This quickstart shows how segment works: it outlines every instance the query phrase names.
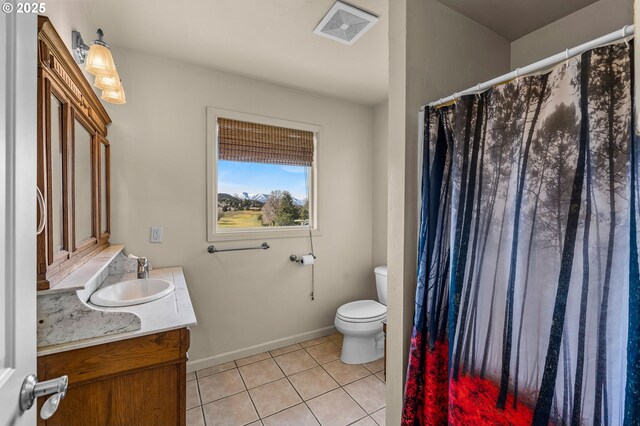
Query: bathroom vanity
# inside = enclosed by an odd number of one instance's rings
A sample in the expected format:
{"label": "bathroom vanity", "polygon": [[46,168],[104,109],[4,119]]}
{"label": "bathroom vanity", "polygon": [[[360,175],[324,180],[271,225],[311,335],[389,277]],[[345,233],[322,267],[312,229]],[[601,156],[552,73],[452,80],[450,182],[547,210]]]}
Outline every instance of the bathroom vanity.
{"label": "bathroom vanity", "polygon": [[[39,419],[39,425],[184,425],[186,408],[186,364],[189,345],[189,326],[195,325],[196,321],[183,272],[180,267],[154,269],[150,271],[150,278],[170,282],[176,287],[173,292],[158,299],[137,305],[105,308],[93,305],[88,299],[96,290],[137,278],[134,270],[136,262],[122,255],[123,245],[112,245],[96,257],[73,272],[52,289],[38,292],[38,378],[42,381],[67,375],[69,380],[68,390],[56,413],[48,420]],[[39,398],[38,407],[42,406],[46,398]]]}
{"label": "bathroom vanity", "polygon": [[[185,425],[186,401],[186,362],[189,343],[189,330],[184,328],[135,337],[38,357],[38,377],[43,381],[66,374],[69,379],[69,388],[56,413],[48,420],[39,420],[39,425],[53,426],[88,425]],[[44,398],[38,400],[38,410],[42,406]]]}

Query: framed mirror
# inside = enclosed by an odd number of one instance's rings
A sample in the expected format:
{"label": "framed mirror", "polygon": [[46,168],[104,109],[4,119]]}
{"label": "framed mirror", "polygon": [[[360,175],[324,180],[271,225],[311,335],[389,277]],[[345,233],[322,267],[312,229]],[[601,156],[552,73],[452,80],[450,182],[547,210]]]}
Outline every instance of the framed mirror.
{"label": "framed mirror", "polygon": [[74,215],[74,245],[75,251],[81,250],[92,243],[95,238],[94,225],[94,215],[93,208],[94,204],[93,177],[93,150],[94,136],[90,130],[88,130],[78,116],[75,115],[73,125],[73,161],[74,173],[73,177],[74,183],[73,195]]}
{"label": "framed mirror", "polygon": [[110,222],[109,206],[110,146],[107,140],[107,128],[111,120],[103,105],[61,38],[46,17],[38,16],[38,62],[37,85],[38,105],[37,124],[38,128],[37,163],[38,211],[42,213],[37,224],[36,244],[37,254],[37,290],[46,290],[54,287],[70,273],[109,246]]}
{"label": "framed mirror", "polygon": [[108,141],[104,138],[100,138],[99,149],[99,171],[100,193],[100,240],[104,241],[108,240],[110,232],[110,150],[110,146]]}
{"label": "framed mirror", "polygon": [[66,138],[64,134],[66,130],[65,119],[65,112],[66,104],[62,101],[63,97],[49,91],[48,103],[48,123],[49,153],[50,166],[49,173],[50,177],[47,192],[48,215],[49,249],[49,265],[68,258],[69,248],[67,234],[67,211],[66,204],[67,200],[65,188],[66,184],[65,173],[66,175],[67,150],[65,144]]}

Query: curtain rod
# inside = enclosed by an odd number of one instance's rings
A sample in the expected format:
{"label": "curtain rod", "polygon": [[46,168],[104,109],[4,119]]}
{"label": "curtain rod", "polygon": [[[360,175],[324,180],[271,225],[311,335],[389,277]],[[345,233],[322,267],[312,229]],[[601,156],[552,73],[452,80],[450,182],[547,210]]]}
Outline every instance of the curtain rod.
{"label": "curtain rod", "polygon": [[434,107],[446,104],[456,100],[461,96],[474,94],[482,92],[492,87],[509,81],[513,79],[538,72],[549,68],[571,58],[594,48],[614,42],[634,35],[634,25],[626,25],[621,29],[575,47],[564,51],[524,67],[518,68],[514,71],[462,91],[422,106],[420,110],[424,111],[426,107]]}

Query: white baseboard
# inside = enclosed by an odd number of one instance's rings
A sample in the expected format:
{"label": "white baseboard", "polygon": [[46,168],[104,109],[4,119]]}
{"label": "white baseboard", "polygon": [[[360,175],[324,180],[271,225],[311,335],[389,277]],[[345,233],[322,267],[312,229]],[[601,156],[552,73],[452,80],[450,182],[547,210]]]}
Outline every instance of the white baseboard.
{"label": "white baseboard", "polygon": [[319,337],[326,336],[336,332],[335,326],[330,326],[299,334],[271,341],[241,349],[203,358],[187,361],[187,372],[191,372],[221,364],[231,361],[261,353]]}

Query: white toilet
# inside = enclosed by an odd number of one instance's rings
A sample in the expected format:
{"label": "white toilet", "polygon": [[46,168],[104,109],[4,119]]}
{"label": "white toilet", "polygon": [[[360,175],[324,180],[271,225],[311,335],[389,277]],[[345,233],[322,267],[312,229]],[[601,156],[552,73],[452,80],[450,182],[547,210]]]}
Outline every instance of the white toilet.
{"label": "white toilet", "polygon": [[387,266],[379,266],[374,269],[379,302],[372,300],[363,300],[351,302],[343,305],[338,308],[334,323],[337,330],[344,335],[341,357],[342,362],[348,364],[360,364],[374,361],[384,356],[384,341],[382,321],[386,319],[387,307]]}

